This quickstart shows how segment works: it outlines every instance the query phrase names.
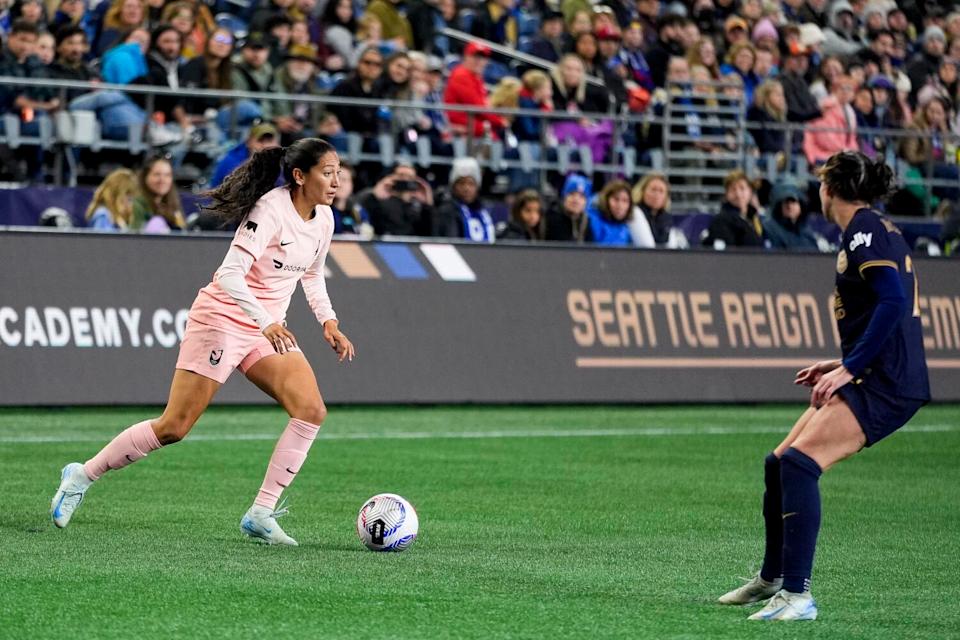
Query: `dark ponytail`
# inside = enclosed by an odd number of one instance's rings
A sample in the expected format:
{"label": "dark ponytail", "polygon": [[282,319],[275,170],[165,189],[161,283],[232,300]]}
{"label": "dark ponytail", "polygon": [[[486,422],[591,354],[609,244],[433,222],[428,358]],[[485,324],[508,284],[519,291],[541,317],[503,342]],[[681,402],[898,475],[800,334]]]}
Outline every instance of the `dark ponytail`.
{"label": "dark ponytail", "polygon": [[205,194],[211,198],[211,203],[203,207],[225,222],[238,224],[253,208],[260,198],[275,187],[281,173],[288,185],[294,183],[293,170],[298,168],[305,174],[318,164],[323,156],[336,150],[326,141],[315,138],[306,138],[297,141],[289,147],[279,147],[262,150],[257,152],[225,178],[221,185]]}
{"label": "dark ponytail", "polygon": [[825,183],[830,194],[848,202],[864,202],[870,204],[887,197],[894,188],[894,175],[892,170],[883,160],[873,161],[860,152],[845,151],[832,155],[819,171],[820,178]]}

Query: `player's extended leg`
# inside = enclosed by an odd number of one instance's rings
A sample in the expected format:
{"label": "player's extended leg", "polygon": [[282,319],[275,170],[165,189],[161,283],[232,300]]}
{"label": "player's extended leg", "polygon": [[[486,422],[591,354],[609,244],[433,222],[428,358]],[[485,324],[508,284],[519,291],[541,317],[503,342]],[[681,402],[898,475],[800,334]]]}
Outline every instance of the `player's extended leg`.
{"label": "player's extended leg", "polygon": [[762,566],[759,572],[741,586],[725,594],[718,599],[719,604],[743,605],[766,600],[782,588],[782,560],[783,538],[782,501],[780,458],[785,450],[792,444],[803,431],[817,410],[810,406],[800,417],[781,444],[764,459],[764,478],[765,490],[763,495],[762,510],[765,527],[765,552]]}
{"label": "player's extended leg", "polygon": [[290,486],[303,464],[310,448],[326,416],[326,410],[312,369],[301,352],[292,351],[281,355],[272,355],[261,359],[247,370],[246,376],[262,390],[276,400],[287,412],[290,417],[286,428],[281,435],[271,456],[263,482],[252,506],[241,520],[241,532],[272,544],[297,545],[296,541],[285,534],[276,524],[275,517],[285,514],[286,510],[274,511],[283,490]]}
{"label": "player's extended leg", "polygon": [[108,471],[122,468],[145,457],[150,452],[163,446],[177,442],[186,436],[199,417],[205,410],[221,385],[216,381],[189,371],[178,369],[174,373],[167,404],[161,417],[137,423],[122,432],[84,464],[76,462],[68,464],[62,471],[60,486],[51,503],[51,513],[54,523],[61,528],[65,527],[81,502],[88,486]]}
{"label": "player's extended leg", "polygon": [[781,458],[781,477],[783,492],[783,589],[773,597],[764,609],[749,618],[759,620],[811,620],[816,618],[817,609],[809,590],[816,541],[820,525],[821,508],[818,481],[822,472],[837,462],[854,454],[864,446],[866,438],[852,411],[840,397],[835,394],[812,418]]}

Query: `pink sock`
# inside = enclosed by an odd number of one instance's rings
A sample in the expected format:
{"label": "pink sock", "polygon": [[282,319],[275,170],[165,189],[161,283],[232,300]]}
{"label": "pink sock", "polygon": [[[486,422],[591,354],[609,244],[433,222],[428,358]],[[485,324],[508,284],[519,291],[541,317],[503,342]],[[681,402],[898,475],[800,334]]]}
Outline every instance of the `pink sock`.
{"label": "pink sock", "polygon": [[254,504],[271,509],[275,508],[283,490],[290,485],[304,462],[320,427],[292,417],[279,439],[270,460],[264,480],[255,500]]}
{"label": "pink sock", "polygon": [[117,436],[98,453],[84,464],[84,469],[88,477],[92,480],[96,480],[109,470],[122,468],[144,457],[151,451],[158,449],[162,446],[153,430],[151,419],[136,424],[128,428]]}

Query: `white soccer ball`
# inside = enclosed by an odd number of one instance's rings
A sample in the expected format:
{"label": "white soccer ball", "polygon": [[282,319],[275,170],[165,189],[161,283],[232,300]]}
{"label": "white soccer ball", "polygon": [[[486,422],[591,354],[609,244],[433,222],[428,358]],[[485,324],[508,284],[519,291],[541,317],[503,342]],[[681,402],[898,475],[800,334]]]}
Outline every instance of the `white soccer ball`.
{"label": "white soccer ball", "polygon": [[374,496],[367,500],[359,511],[356,525],[357,533],[362,543],[368,548],[374,551],[402,551],[408,548],[416,538],[419,526],[418,516],[412,505],[401,496],[389,493],[383,493]]}

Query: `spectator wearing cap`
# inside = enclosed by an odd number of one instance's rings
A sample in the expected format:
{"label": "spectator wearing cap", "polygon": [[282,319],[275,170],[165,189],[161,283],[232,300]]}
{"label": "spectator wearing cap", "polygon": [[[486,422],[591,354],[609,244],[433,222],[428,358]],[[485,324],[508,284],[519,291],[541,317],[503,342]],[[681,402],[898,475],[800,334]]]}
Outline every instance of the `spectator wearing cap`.
{"label": "spectator wearing cap", "polygon": [[267,40],[262,33],[255,32],[248,35],[243,41],[239,52],[234,58],[232,68],[232,82],[234,90],[254,92],[270,92],[272,88],[274,70],[268,61],[269,49]]}
{"label": "spectator wearing cap", "polygon": [[749,42],[749,38],[748,25],[747,21],[738,15],[732,15],[724,21],[724,38],[727,48],[729,48],[740,42]]}
{"label": "spectator wearing cap", "polygon": [[859,51],[864,45],[857,32],[857,20],[850,2],[846,0],[837,0],[830,6],[829,15],[829,26],[824,31],[825,40],[822,48],[824,55],[850,56]]}
{"label": "spectator wearing cap", "polygon": [[859,150],[856,131],[856,116],[851,105],[856,89],[853,79],[848,75],[839,75],[832,80],[831,93],[819,103],[823,114],[819,119],[811,121],[804,132],[803,148],[805,156],[811,165],[816,165],[824,162],[831,156],[838,152],[850,150],[854,151]]}
{"label": "spectator wearing cap", "polygon": [[681,29],[684,23],[684,18],[672,14],[664,17],[657,24],[658,41],[646,54],[646,59],[650,66],[653,83],[657,87],[665,87],[667,63],[671,57],[686,55],[682,43]]}
{"label": "spectator wearing cap", "polygon": [[382,25],[382,40],[390,41],[399,47],[408,49],[413,47],[414,43],[411,25],[405,16],[398,8],[401,0],[372,0],[367,6],[366,13],[377,17]]}
{"label": "spectator wearing cap", "polygon": [[[295,98],[267,101],[264,107],[264,118],[272,122],[281,135],[281,143],[285,146],[301,138],[315,135],[325,115],[322,105],[318,103],[299,101]],[[295,96],[313,96],[322,94],[315,81],[319,65],[316,45],[294,45],[290,47],[284,64],[275,71],[273,82],[274,91]]]}
{"label": "spectator wearing cap", "polygon": [[219,160],[209,184],[210,189],[218,187],[228,175],[258,151],[279,146],[280,140],[279,132],[271,123],[261,123],[251,126],[247,139],[231,149]]}
{"label": "spectator wearing cap", "polygon": [[785,183],[778,183],[771,189],[769,215],[762,220],[763,232],[771,248],[793,251],[818,251],[819,245],[818,238],[808,224],[809,213],[796,186]]}
{"label": "spectator wearing cap", "polygon": [[564,23],[563,14],[557,11],[546,10],[541,21],[539,33],[521,48],[524,52],[551,62],[557,62],[564,53]]}
{"label": "spectator wearing cap", "polygon": [[97,26],[92,12],[87,11],[85,0],[60,0],[52,21],[52,27],[56,35],[58,30],[67,26],[72,26],[81,28],[85,32],[88,49],[96,36]]}
{"label": "spectator wearing cap", "polygon": [[478,242],[493,243],[496,236],[494,221],[488,210],[483,204],[479,196],[481,181],[481,169],[476,159],[471,157],[455,158],[449,179],[450,185],[450,197],[435,209],[432,225],[432,235],[436,237],[462,238]]}
{"label": "spectator wearing cap", "polygon": [[[456,105],[466,105],[484,107],[489,107],[486,87],[483,81],[483,72],[488,62],[491,53],[488,47],[472,42],[465,47],[462,63],[453,69],[447,82],[443,98],[445,104]],[[468,130],[468,122],[473,119],[473,136],[482,137],[486,126],[490,126],[495,131],[502,130],[506,124],[500,116],[486,113],[473,113],[470,117],[466,112],[448,111],[448,119],[455,134],[465,134]]]}
{"label": "spectator wearing cap", "polygon": [[912,87],[910,99],[913,106],[917,105],[917,93],[927,84],[928,80],[937,74],[946,48],[946,37],[944,31],[939,26],[931,25],[924,31],[922,43],[922,50],[913,56],[906,67],[906,73],[910,80]]}
{"label": "spectator wearing cap", "polygon": [[768,18],[763,18],[757,22],[752,31],[751,40],[756,48],[777,52],[779,43],[779,35],[773,22]]}
{"label": "spectator wearing cap", "polygon": [[566,177],[560,193],[560,200],[556,202],[547,211],[547,230],[546,239],[552,241],[584,243],[592,243],[594,239],[587,210],[587,205],[591,196],[592,188],[589,180],[585,176],[573,173]]}
{"label": "spectator wearing cap", "polygon": [[[383,71],[384,58],[377,47],[368,47],[361,52],[355,71],[337,84],[331,92],[331,96],[347,98],[375,99],[374,84]],[[364,136],[372,136],[378,132],[377,108],[365,106],[330,105],[330,111],[338,117],[345,131],[358,133]]]}
{"label": "spectator wearing cap", "polygon": [[871,90],[873,99],[876,119],[881,128],[892,129],[903,128],[907,122],[903,109],[897,98],[896,86],[892,79],[886,75],[878,74],[868,79],[868,86]]}

